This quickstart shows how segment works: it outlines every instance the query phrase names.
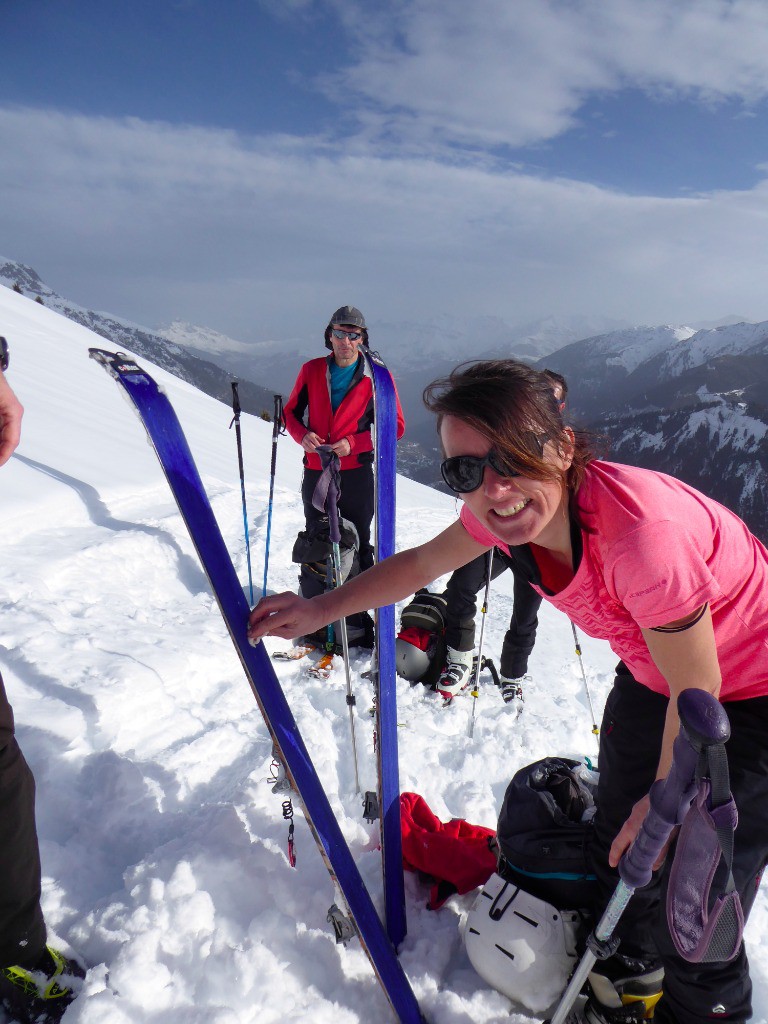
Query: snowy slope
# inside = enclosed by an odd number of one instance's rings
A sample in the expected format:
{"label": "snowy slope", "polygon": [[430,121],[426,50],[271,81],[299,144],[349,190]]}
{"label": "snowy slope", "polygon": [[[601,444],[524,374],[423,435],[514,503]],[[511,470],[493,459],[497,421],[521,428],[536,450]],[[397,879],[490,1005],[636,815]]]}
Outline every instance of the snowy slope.
{"label": "snowy slope", "polygon": [[[55,940],[91,965],[83,992],[64,1017],[65,1024],[262,1024],[285,1019],[316,1024],[378,1024],[392,1018],[359,946],[337,947],[325,918],[335,893],[300,813],[296,812],[297,869],[288,867],[281,801],[268,784],[272,751],[267,735],[182,523],[140,424],[114,382],[87,355],[87,348],[105,341],[43,306],[0,286],[0,331],[11,343],[11,380],[27,410],[19,453],[0,472],[0,607],[0,666],[16,713],[20,742],[36,774],[46,916]],[[473,740],[467,737],[470,697],[444,712],[430,695],[399,683],[401,787],[421,793],[438,816],[493,826],[508,779],[519,766],[550,753],[594,754],[591,719],[567,620],[545,605],[524,716],[517,721],[490,685],[481,688]],[[407,875],[409,932],[400,957],[427,1018],[434,1024],[528,1022],[531,1018],[480,981],[464,953],[458,927],[474,896],[454,897],[440,912],[426,912],[427,887]],[[377,829],[364,823],[353,779],[342,671],[326,683],[307,678],[298,665],[279,666],[279,675],[344,833],[376,901],[381,906]],[[181,420],[242,580],[246,579],[239,480],[230,409],[157,369]],[[284,437],[279,444],[269,586],[293,589],[297,573],[289,554],[301,520],[299,448]],[[242,426],[255,581],[262,580],[271,427],[245,415]],[[456,514],[453,500],[405,479],[398,480],[398,544],[408,547],[450,523]],[[768,1020],[768,917],[761,893],[749,928],[758,1020]],[[598,712],[608,690],[614,658],[605,644],[583,638],[585,665]],[[485,652],[497,658],[511,609],[511,577],[494,583]],[[374,785],[369,684],[357,678],[358,739],[364,788]]]}

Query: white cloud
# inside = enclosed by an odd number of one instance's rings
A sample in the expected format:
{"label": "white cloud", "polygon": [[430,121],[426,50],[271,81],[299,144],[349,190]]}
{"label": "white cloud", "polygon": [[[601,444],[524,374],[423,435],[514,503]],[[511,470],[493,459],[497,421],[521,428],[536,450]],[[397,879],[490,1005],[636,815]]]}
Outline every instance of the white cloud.
{"label": "white cloud", "polygon": [[0,108],[0,193],[4,198],[0,252],[33,265],[56,290],[85,305],[96,306],[150,325],[178,318],[207,325],[244,339],[312,331],[340,296],[352,296],[374,321],[447,313],[462,315],[479,308],[515,323],[549,314],[601,314],[648,323],[715,318],[735,309],[755,319],[766,319],[764,272],[768,259],[768,183],[746,192],[723,192],[682,199],[630,196],[568,180],[548,181],[491,166],[451,165],[424,158],[386,157],[362,144],[341,150],[317,140],[280,136],[244,138],[233,132]]}
{"label": "white cloud", "polygon": [[410,140],[519,147],[553,138],[573,125],[586,96],[634,87],[653,95],[685,97],[707,105],[733,99],[748,105],[763,101],[768,93],[768,5],[762,0],[476,0],[411,0],[404,4],[369,4],[340,0],[338,10],[355,41],[346,53],[354,57],[352,65],[324,79],[324,85],[337,101],[365,104],[358,114],[369,131]]}

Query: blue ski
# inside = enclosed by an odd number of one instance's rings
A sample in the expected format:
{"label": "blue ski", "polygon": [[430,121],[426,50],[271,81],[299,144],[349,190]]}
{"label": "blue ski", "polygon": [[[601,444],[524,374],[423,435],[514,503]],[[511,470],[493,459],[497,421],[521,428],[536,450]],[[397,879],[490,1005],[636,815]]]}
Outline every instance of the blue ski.
{"label": "blue ski", "polygon": [[177,416],[165,394],[145,371],[124,354],[91,348],[88,353],[109,372],[130,397],[149,436],[199,556],[254,695],[286,771],[287,778],[303,804],[305,816],[329,872],[341,892],[362,945],[397,1018],[407,1024],[424,1024],[414,993],[384,929],[337,822],[263,645],[252,647],[247,640],[246,630],[249,608]]}
{"label": "blue ski", "polygon": [[[404,939],[407,931],[402,854],[397,719],[395,643],[396,638],[394,605],[379,608],[375,616],[377,663],[377,698],[376,703],[378,750],[379,807],[382,838],[382,859],[387,933],[396,949]],[[395,553],[395,524],[397,405],[394,384],[390,373],[378,354],[366,349],[364,353],[373,378],[375,413],[376,544],[376,562]]]}

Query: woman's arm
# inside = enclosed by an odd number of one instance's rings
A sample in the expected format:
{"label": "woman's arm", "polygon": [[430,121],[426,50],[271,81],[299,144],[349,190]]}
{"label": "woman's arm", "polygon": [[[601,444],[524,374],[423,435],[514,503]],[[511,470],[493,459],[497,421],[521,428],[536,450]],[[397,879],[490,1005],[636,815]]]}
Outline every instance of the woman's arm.
{"label": "woman's arm", "polygon": [[[654,662],[667,681],[670,691],[670,697],[656,778],[666,777],[672,762],[672,747],[679,730],[679,720],[677,712],[677,696],[687,688],[703,689],[718,697],[722,680],[718,659],[710,608],[706,606],[684,618],[670,623],[660,629],[643,629],[642,633]],[[613,842],[609,858],[610,864],[615,867],[623,853],[635,838],[649,805],[647,795],[638,803]]]}
{"label": "woman's arm", "polygon": [[420,588],[482,554],[487,548],[472,539],[458,520],[427,543],[395,554],[350,580],[340,587],[308,600],[291,593],[285,593],[265,598],[258,603],[249,616],[248,637],[254,643],[267,634],[289,639],[314,632],[328,623],[357,612],[395,603],[413,594]]}

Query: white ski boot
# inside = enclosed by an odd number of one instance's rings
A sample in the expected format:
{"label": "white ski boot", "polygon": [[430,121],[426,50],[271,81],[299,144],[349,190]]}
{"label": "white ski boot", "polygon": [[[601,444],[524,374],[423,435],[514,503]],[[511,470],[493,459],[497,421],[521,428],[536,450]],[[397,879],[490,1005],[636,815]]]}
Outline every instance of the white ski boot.
{"label": "white ski boot", "polygon": [[436,690],[443,698],[446,705],[450,703],[455,695],[459,693],[469,685],[471,681],[473,666],[473,651],[459,651],[447,646],[446,653],[446,662],[436,686]]}

